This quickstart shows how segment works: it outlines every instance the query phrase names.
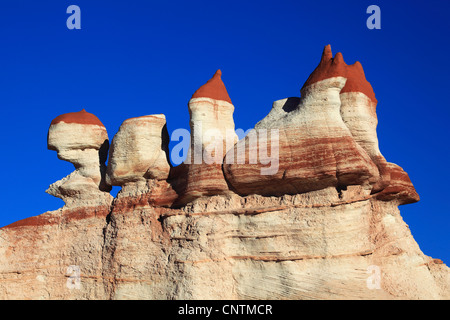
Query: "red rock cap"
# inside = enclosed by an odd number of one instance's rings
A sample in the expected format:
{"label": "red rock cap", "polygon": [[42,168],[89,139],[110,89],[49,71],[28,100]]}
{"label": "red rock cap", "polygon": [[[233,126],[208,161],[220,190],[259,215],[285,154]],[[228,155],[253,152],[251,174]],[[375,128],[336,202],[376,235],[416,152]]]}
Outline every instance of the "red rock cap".
{"label": "red rock cap", "polygon": [[213,77],[209,80],[194,93],[191,98],[200,98],[202,97],[225,101],[232,103],[225,86],[221,78],[221,71],[219,68],[216,72]]}
{"label": "red rock cap", "polygon": [[351,92],[360,92],[364,94],[376,103],[377,101],[372,87],[366,79],[362,66],[358,61],[351,65],[346,64],[341,53],[337,53],[333,59],[332,55],[331,46],[327,45],[324,49],[320,63],[309,77],[303,86],[303,88],[319,81],[330,78],[341,76],[347,78],[346,84],[340,93]]}
{"label": "red rock cap", "polygon": [[82,111],[63,114],[59,116],[52,120],[51,125],[56,124],[61,122],[68,123],[87,124],[92,125],[96,125],[104,127],[104,126],[100,120],[93,114],[89,113],[84,109],[80,110]]}

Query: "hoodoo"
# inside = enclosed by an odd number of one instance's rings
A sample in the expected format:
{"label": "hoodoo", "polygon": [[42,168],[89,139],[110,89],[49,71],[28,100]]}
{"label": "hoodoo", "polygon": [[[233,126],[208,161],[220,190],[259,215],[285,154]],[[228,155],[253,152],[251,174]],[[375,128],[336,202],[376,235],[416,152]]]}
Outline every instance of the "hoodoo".
{"label": "hoodoo", "polygon": [[83,110],[80,111],[64,114],[57,117],[51,122],[48,134],[48,149],[56,151],[59,159],[70,162],[74,165],[76,170],[66,177],[50,186],[47,193],[64,200],[68,208],[72,207],[92,205],[102,205],[109,204],[112,198],[109,192],[112,188],[105,182],[106,162],[109,145],[108,135],[106,129],[99,119],[94,115]]}
{"label": "hoodoo", "polygon": [[221,78],[221,71],[217,70],[213,77],[196,91],[191,98],[188,105],[190,117],[191,142],[186,161],[173,171],[172,178],[179,180],[175,183],[177,191],[180,195],[177,204],[182,205],[202,196],[210,196],[230,193],[229,188],[223,174],[222,167],[223,158],[227,151],[234,146],[238,139],[235,130],[233,115],[234,109],[224,84]]}
{"label": "hoodoo", "polygon": [[[370,193],[374,184],[379,180],[379,172],[376,165],[365,151],[357,142],[341,116],[341,107],[340,92],[345,87],[347,80],[347,67],[340,52],[333,59],[331,56],[331,48],[326,46],[319,65],[310,76],[302,88],[300,98],[289,98],[274,102],[271,112],[254,127],[258,130],[264,129],[270,132],[279,132],[279,169],[277,173],[269,176],[262,176],[257,173],[262,165],[246,164],[225,164],[224,169],[227,179],[239,195],[260,194],[266,196],[280,196],[286,194],[298,194],[333,187],[340,190],[352,185],[360,185],[364,193]],[[245,143],[246,154],[254,152],[259,154],[259,150],[253,150],[249,142],[250,136],[235,145],[234,154]],[[258,149],[262,146],[253,144],[253,147]]]}

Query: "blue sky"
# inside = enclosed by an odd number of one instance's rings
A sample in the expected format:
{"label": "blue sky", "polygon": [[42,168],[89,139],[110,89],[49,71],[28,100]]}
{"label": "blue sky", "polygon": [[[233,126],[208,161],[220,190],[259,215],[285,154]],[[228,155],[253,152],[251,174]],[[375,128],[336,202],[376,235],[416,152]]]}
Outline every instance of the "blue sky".
{"label": "blue sky", "polygon": [[[408,173],[422,199],[419,203],[400,207],[402,215],[424,253],[450,263],[449,243],[450,205],[447,186],[450,176],[447,166],[450,162],[448,93],[450,65],[447,61],[450,48],[450,2],[437,0],[419,1],[327,1],[233,1],[158,1],[138,0],[120,1],[52,0],[46,1],[2,0],[0,4],[0,107],[4,119],[1,126],[2,146],[0,165],[3,169],[0,190],[3,210],[0,214],[0,226],[61,207],[64,202],[44,193],[48,186],[73,171],[72,164],[58,160],[55,152],[47,150],[46,139],[50,121],[60,114],[84,109],[97,115],[105,125],[111,140],[125,118],[164,112],[167,118],[169,131],[189,127],[188,101],[195,90],[209,79],[219,67],[222,71],[222,76],[236,109],[234,115],[236,128],[249,129],[268,113],[274,100],[299,95],[300,88],[319,62],[323,46],[331,44],[333,53],[342,52],[346,63],[361,62],[378,98],[378,134],[381,151],[388,161],[400,164]],[[73,3],[81,8],[81,30],[70,30],[66,27],[67,7]],[[367,7],[376,3],[381,9],[381,30],[370,30],[366,27]]]}

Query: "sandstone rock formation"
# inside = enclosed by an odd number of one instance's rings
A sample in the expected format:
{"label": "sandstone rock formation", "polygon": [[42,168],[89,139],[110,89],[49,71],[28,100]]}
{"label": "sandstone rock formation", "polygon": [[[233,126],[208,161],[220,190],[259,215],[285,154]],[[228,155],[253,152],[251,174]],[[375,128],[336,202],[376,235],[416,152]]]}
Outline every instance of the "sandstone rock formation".
{"label": "sandstone rock formation", "polygon": [[[171,167],[167,157],[167,132],[164,115],[147,116],[125,120],[113,140],[106,179],[104,173],[107,148],[107,132],[96,117],[84,111],[57,117],[49,129],[49,148],[57,150],[60,158],[74,163],[76,172],[49,189],[67,202],[64,208],[20,221],[0,229],[0,299],[450,299],[450,269],[441,261],[423,254],[397,209],[399,205],[416,202],[419,198],[408,176],[401,167],[386,161],[379,150],[376,129],[375,96],[359,62],[348,67],[339,52],[333,59],[330,46],[326,46],[320,63],[301,89],[301,96],[275,101],[271,112],[255,126],[255,131],[237,143],[234,135],[233,106],[218,73],[194,94],[189,103],[192,136],[200,138],[201,144],[191,144],[192,156],[178,167]],[[109,184],[123,187],[112,203],[105,201]],[[201,163],[190,162],[196,156],[195,147],[202,154]],[[216,132],[219,139],[207,141],[212,132]],[[216,157],[220,160],[215,162],[207,156]]]}
{"label": "sandstone rock formation", "polygon": [[56,197],[63,199],[67,208],[86,206],[109,205],[113,197],[108,193],[111,189],[105,182],[106,161],[109,144],[107,132],[105,127],[95,115],[87,112],[83,109],[83,111],[64,114],[57,117],[51,123],[48,134],[48,149],[57,151],[58,158],[70,162],[74,165],[76,170],[68,176],[52,184],[46,192]]}
{"label": "sandstone rock formation", "polygon": [[[351,185],[361,185],[370,193],[377,193],[389,186],[391,198],[401,199],[402,204],[417,202],[419,198],[407,174],[400,168],[388,163],[379,150],[376,129],[377,124],[376,107],[377,101],[371,85],[366,79],[362,66],[359,62],[349,66],[344,62],[342,54],[338,52],[333,59],[330,45],[324,48],[320,64],[308,78],[301,90],[301,98],[292,97],[274,102],[271,112],[255,126],[255,136],[250,135],[236,144],[233,151],[225,157],[224,171],[227,179],[237,193],[241,195],[257,194],[272,195],[294,194],[317,190],[332,186],[341,191]],[[264,129],[263,138],[270,132],[279,135],[275,141],[278,145],[277,156],[279,160],[278,170],[275,174],[265,175],[257,174],[266,167],[261,160],[258,165],[249,162],[239,163],[226,158],[235,158],[240,149],[245,151],[245,156],[247,160],[252,154],[261,156],[261,144],[265,149],[262,154],[266,154],[272,144],[251,143],[253,138],[260,139],[257,133]],[[396,178],[391,179],[391,170],[395,176],[402,175],[403,184],[399,185]],[[397,197],[393,196],[394,188],[398,193]],[[386,196],[379,196],[380,200]]]}
{"label": "sandstone rock formation", "polygon": [[[357,142],[342,118],[340,94],[346,83],[346,65],[339,52],[334,59],[329,57],[331,53],[326,46],[319,65],[309,78],[301,90],[301,98],[290,98],[275,102],[270,113],[255,126],[256,130],[265,129],[269,132],[278,131],[279,157],[279,170],[274,174],[262,176],[258,172],[263,164],[256,165],[249,163],[239,164],[234,161],[225,161],[224,169],[227,179],[239,195],[261,194],[267,196],[271,195],[296,194],[332,187],[343,189],[350,185],[360,185],[369,190],[379,179],[379,173],[376,166],[366,152]],[[245,144],[246,158],[252,153],[260,155],[261,143],[250,143],[250,137],[246,137],[234,147],[234,154],[238,153],[240,144]]]}
{"label": "sandstone rock formation", "polygon": [[113,140],[111,146],[108,165],[107,176],[107,180],[110,185],[114,185],[123,186],[125,183],[148,179],[167,180],[170,169],[168,150],[169,144],[169,137],[166,125],[166,120],[164,115],[152,115],[128,119],[123,122]]}
{"label": "sandstone rock formation", "polygon": [[174,185],[180,195],[177,204],[183,205],[199,197],[213,195],[230,193],[222,171],[222,162],[225,154],[238,141],[233,118],[234,107],[232,104],[225,86],[221,79],[221,71],[217,70],[212,78],[195,92],[189,102],[191,137],[191,143],[186,161],[170,175],[175,180]]}

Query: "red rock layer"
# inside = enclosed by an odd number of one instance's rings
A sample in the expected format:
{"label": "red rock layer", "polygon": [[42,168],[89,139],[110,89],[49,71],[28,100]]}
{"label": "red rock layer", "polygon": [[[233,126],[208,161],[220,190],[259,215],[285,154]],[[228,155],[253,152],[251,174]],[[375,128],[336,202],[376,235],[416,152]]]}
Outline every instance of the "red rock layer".
{"label": "red rock layer", "polygon": [[377,166],[379,172],[380,178],[378,182],[373,186],[372,193],[376,193],[381,191],[389,185],[390,181],[390,173],[389,164],[386,160],[382,155],[378,155],[380,156],[371,156],[371,157],[373,161]]}
{"label": "red rock layer", "polygon": [[66,210],[62,210],[62,213],[49,212],[36,216],[17,221],[0,229],[9,229],[23,227],[36,227],[49,225],[53,225],[65,223],[69,221],[73,221],[82,220],[95,217],[100,218],[106,218],[110,211],[110,206],[97,206],[95,207],[80,207]]}
{"label": "red rock layer", "polygon": [[178,207],[186,204],[197,198],[204,196],[210,196],[224,194],[229,192],[229,188],[224,176],[221,164],[187,164],[183,163],[178,166],[170,169],[169,182],[178,195],[177,201],[174,201],[174,207]]}
{"label": "red rock layer", "polygon": [[85,109],[80,110],[82,111],[63,114],[59,116],[52,120],[51,125],[56,124],[61,122],[68,123],[85,124],[96,125],[104,127],[103,123],[93,114],[92,113],[88,113]]}
{"label": "red rock layer", "polygon": [[202,97],[225,101],[232,103],[225,86],[221,78],[221,71],[220,69],[216,71],[213,77],[209,80],[194,93],[191,99],[194,98],[202,98]]}
{"label": "red rock layer", "polygon": [[388,167],[390,175],[390,185],[380,192],[381,193],[376,194],[376,199],[384,201],[391,201],[395,199],[399,200],[399,204],[408,204],[418,202],[420,198],[413,185],[407,173],[399,166],[393,163],[388,163]]}
{"label": "red rock layer", "polygon": [[[306,128],[281,128],[280,132],[279,149],[279,171],[273,175],[261,175],[260,171],[261,167],[268,167],[268,165],[254,164],[224,164],[223,166],[226,178],[236,192],[241,195],[259,194],[266,196],[281,196],[287,194],[298,194],[322,189],[329,187],[344,188],[349,185],[363,185],[372,179],[376,174],[376,169],[374,164],[361,148],[356,144],[352,138],[343,134],[337,137],[327,137],[325,132],[322,138],[303,138],[299,133]],[[247,160],[250,152],[256,151],[246,149]],[[335,132],[339,132],[340,128],[334,128]]]}
{"label": "red rock layer", "polygon": [[175,191],[170,184],[165,181],[155,181],[156,185],[152,188],[150,192],[143,193],[135,196],[118,197],[114,200],[113,207],[114,212],[128,212],[138,208],[147,206],[158,207],[170,207],[175,202],[178,197],[178,195]]}
{"label": "red rock layer", "polygon": [[309,77],[303,86],[303,88],[325,79],[341,76],[347,78],[347,81],[344,87],[342,88],[341,93],[348,92],[361,92],[368,96],[372,101],[376,102],[375,94],[371,85],[366,79],[362,66],[358,61],[351,65],[346,64],[341,53],[337,53],[333,59],[332,55],[331,46],[327,45],[324,49],[320,63]]}

